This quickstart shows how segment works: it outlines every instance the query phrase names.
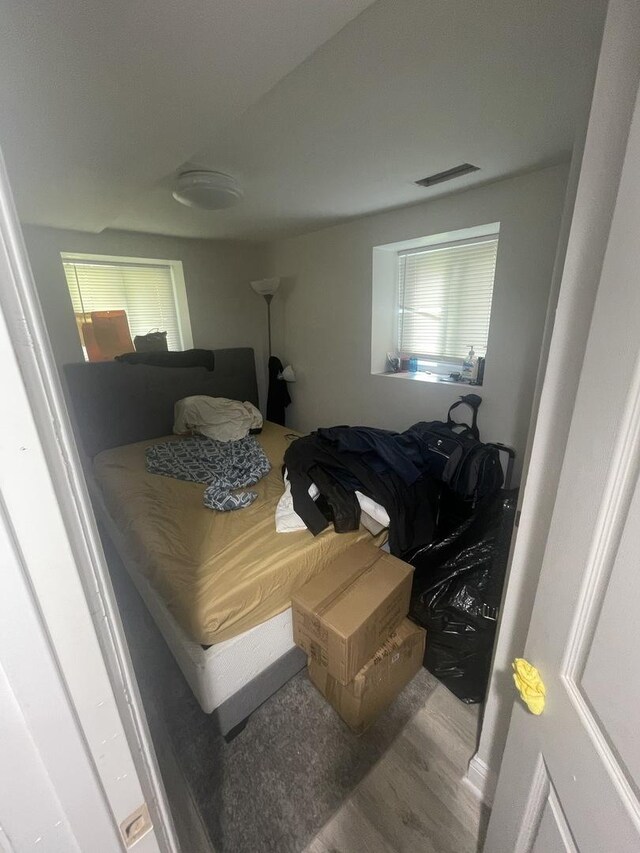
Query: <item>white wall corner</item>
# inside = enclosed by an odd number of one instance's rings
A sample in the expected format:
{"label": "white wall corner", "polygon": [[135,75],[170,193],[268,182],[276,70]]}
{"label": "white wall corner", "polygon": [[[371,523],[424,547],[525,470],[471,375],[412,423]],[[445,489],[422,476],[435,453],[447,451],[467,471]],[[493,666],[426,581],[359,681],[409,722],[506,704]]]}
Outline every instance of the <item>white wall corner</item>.
{"label": "white wall corner", "polygon": [[384,246],[373,247],[372,268],[372,319],[371,342],[371,374],[378,374],[386,371],[386,357],[387,353],[396,351],[397,297],[397,281],[396,277],[397,253],[393,248],[389,249]]}
{"label": "white wall corner", "polygon": [[497,775],[477,753],[469,761],[467,772],[462,782],[484,803],[491,808],[497,785]]}

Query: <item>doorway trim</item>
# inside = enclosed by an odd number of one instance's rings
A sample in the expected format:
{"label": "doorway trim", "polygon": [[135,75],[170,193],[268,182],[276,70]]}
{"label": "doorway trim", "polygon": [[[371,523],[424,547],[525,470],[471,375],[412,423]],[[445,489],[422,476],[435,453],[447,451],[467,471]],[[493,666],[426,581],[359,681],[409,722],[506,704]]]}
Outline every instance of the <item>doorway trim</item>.
{"label": "doorway trim", "polygon": [[532,422],[525,457],[525,479],[519,505],[521,512],[519,527],[513,541],[478,748],[468,767],[467,781],[488,804],[492,802],[506,740],[514,699],[510,661],[523,654],[564,455],[618,189],[640,78],[640,44],[638,40],[638,15],[635,0],[611,0],[605,22],[590,112],[587,126],[576,138],[544,338],[544,351],[549,353],[539,372]]}
{"label": "doorway trim", "polygon": [[[0,303],[46,463],[56,494],[58,504],[130,750],[162,853],[179,853],[179,847],[164,787],[157,763],[125,638],[63,397],[61,384],[54,362],[3,159],[0,151],[0,271],[3,280]],[[64,642],[64,619],[43,578],[35,575],[26,564],[26,572],[62,676],[90,750],[94,754],[100,749],[95,740],[95,709],[80,700],[78,688],[78,663]],[[124,782],[115,778],[105,779],[101,779],[109,802],[117,801]],[[56,578],[61,586],[70,579]]]}

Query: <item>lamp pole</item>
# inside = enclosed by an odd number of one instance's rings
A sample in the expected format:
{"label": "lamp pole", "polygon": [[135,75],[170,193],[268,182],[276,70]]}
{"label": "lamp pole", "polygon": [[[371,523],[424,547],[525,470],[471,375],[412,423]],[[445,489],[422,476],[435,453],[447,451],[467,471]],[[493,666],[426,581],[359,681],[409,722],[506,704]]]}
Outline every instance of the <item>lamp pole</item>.
{"label": "lamp pole", "polygon": [[266,301],[267,307],[268,339],[268,347],[269,359],[272,354],[271,331],[271,315],[270,306],[273,296],[278,289],[280,282],[279,277],[273,277],[249,282],[252,288],[258,295],[262,295]]}
{"label": "lamp pole", "polygon": [[264,296],[267,306],[268,333],[268,354],[270,358],[272,354],[271,339],[271,318],[270,305],[273,298],[273,294],[265,294]]}

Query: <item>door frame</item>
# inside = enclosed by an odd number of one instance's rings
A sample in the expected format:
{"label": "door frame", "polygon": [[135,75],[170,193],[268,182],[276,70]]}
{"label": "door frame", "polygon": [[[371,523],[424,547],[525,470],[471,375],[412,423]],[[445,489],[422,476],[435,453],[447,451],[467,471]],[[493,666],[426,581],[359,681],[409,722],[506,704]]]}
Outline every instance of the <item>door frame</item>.
{"label": "door frame", "polygon": [[[149,810],[157,845],[143,849],[179,853],[179,846],[127,646],[63,396],[61,382],[54,362],[4,162],[0,151],[0,321],[7,327],[0,331],[11,342],[3,372],[7,406],[3,415],[21,424],[21,435],[11,434],[3,459],[10,469],[3,472],[2,501],[21,560],[22,569],[45,632],[63,685],[114,818],[120,824],[141,801],[140,789]],[[53,577],[33,530],[38,520],[38,486],[33,482],[33,495],[21,479],[23,470],[36,471],[45,493],[50,486],[54,493],[46,509],[57,516],[59,547],[70,559],[59,560]],[[113,734],[109,740],[103,738],[107,718]],[[112,773],[113,762],[130,772]],[[69,624],[72,613],[73,637]]]}
{"label": "door frame", "polygon": [[543,359],[539,373],[525,460],[519,524],[512,543],[511,554],[477,752],[471,759],[466,780],[486,803],[492,804],[515,697],[510,662],[523,654],[563,460],[616,199],[640,77],[640,41],[637,0],[609,0],[588,123],[577,136],[573,156],[553,278],[552,291],[544,337]]}
{"label": "door frame", "polygon": [[[528,714],[523,703],[515,702],[486,844],[493,850],[538,849],[541,819],[548,833],[552,826],[563,849],[638,849],[640,814],[634,781],[638,771],[624,749],[636,740],[624,729],[634,712],[633,688],[637,686],[637,672],[627,672],[623,658],[631,647],[622,626],[634,625],[633,598],[638,540],[638,503],[640,380],[636,326],[640,308],[637,296],[638,242],[633,237],[639,211],[640,185],[640,5],[622,0],[611,0],[611,11],[622,28],[615,41],[604,39],[610,58],[622,48],[635,80],[632,115],[624,135],[624,161],[608,232],[606,252],[580,377],[554,510],[528,634],[518,653],[539,666],[547,684],[547,708],[540,719]],[[616,694],[612,683],[630,688],[630,695]],[[580,212],[594,203],[593,196],[586,195]]]}

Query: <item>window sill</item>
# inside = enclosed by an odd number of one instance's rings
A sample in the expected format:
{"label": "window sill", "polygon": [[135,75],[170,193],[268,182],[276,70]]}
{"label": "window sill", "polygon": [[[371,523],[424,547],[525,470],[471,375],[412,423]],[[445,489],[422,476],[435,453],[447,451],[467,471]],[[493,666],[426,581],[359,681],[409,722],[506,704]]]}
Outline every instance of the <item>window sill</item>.
{"label": "window sill", "polygon": [[459,387],[474,388],[480,388],[483,386],[475,385],[471,385],[470,381],[460,380],[453,380],[447,377],[423,372],[412,373],[406,372],[399,372],[395,373],[377,373],[372,375],[383,377],[410,381]]}

